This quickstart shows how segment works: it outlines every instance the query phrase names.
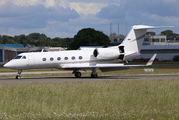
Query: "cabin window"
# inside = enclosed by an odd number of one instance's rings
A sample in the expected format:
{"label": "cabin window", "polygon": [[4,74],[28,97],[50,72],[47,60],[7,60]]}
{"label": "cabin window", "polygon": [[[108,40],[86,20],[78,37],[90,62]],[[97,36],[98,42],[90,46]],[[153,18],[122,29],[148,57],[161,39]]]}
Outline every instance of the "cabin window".
{"label": "cabin window", "polygon": [[17,56],[13,59],[21,59],[22,56]]}
{"label": "cabin window", "polygon": [[65,57],[65,60],[68,60],[68,57]]}
{"label": "cabin window", "polygon": [[71,59],[74,60],[75,60],[75,57],[73,55]]}
{"label": "cabin window", "polygon": [[26,59],[26,56],[23,56],[22,59]]}
{"label": "cabin window", "polygon": [[52,57],[51,56],[50,61],[53,61],[55,59]]}
{"label": "cabin window", "polygon": [[44,61],[46,61],[46,58],[41,59]]}
{"label": "cabin window", "polygon": [[61,57],[58,57],[57,59],[58,61],[61,60]]}
{"label": "cabin window", "polygon": [[81,56],[79,56],[80,61],[83,57]]}

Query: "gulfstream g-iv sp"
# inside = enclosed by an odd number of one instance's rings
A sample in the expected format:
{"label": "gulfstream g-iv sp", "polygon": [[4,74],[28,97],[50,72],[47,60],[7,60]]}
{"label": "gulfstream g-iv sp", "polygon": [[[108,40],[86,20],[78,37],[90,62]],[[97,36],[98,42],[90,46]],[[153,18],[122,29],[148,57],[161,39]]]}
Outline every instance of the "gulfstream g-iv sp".
{"label": "gulfstream g-iv sp", "polygon": [[20,54],[10,61],[4,65],[4,67],[18,70],[18,75],[17,73],[16,79],[20,79],[20,75],[22,72],[22,70],[29,69],[53,68],[64,69],[68,69],[73,70],[73,75],[74,73],[76,77],[81,77],[81,72],[78,70],[90,68],[92,69],[91,77],[95,78],[99,76],[98,75],[95,68],[99,68],[102,72],[105,71],[114,70],[114,68],[126,69],[126,68],[151,65],[156,56],[156,53],[146,65],[124,65],[123,61],[126,60],[130,59],[139,55],[140,55],[140,52],[147,29],[166,28],[168,27],[158,27],[142,25],[134,25],[124,40],[121,44],[116,46],[104,48],[95,48],[76,50],[63,51],[51,52],[42,52],[22,53]]}

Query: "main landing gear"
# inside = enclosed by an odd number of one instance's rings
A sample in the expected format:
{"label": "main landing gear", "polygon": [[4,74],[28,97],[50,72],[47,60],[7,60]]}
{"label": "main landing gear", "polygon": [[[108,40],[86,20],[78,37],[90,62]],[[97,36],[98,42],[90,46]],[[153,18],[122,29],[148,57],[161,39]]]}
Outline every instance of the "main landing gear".
{"label": "main landing gear", "polygon": [[91,78],[92,77],[93,78],[97,78],[98,76],[97,71],[96,73],[96,68],[92,68]]}
{"label": "main landing gear", "polygon": [[81,76],[81,72],[76,72],[75,75],[76,78],[80,78]]}
{"label": "main landing gear", "polygon": [[[93,78],[97,78],[98,76],[97,71],[96,73],[96,68],[92,68],[91,78],[92,77]],[[81,76],[81,72],[78,71],[80,70],[74,70],[73,73],[74,74],[76,78],[80,78]]]}
{"label": "main landing gear", "polygon": [[20,75],[22,72],[22,70],[18,70],[18,75],[17,73],[16,79],[21,79]]}
{"label": "main landing gear", "polygon": [[74,70],[72,74],[74,74],[76,78],[80,78],[81,76],[81,72],[78,71],[80,70]]}

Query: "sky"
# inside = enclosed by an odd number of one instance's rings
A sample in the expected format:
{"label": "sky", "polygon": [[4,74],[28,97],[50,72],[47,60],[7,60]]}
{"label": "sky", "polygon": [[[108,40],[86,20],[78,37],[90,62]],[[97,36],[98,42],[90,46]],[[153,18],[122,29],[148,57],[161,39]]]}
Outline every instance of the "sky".
{"label": "sky", "polygon": [[[172,28],[168,28],[175,33],[179,34],[179,0],[116,0],[0,0],[0,35],[7,35],[12,36],[24,34],[27,35],[31,33],[42,33],[52,38],[59,37],[61,38],[72,37],[78,33],[78,31],[84,28],[93,28],[102,32],[109,36],[110,34],[110,23],[114,24],[113,25],[113,33],[118,33],[118,23],[119,25],[119,34],[126,34],[131,28],[131,26],[141,24],[145,25],[158,26],[175,26]],[[158,30],[156,31],[158,35],[163,29]]]}

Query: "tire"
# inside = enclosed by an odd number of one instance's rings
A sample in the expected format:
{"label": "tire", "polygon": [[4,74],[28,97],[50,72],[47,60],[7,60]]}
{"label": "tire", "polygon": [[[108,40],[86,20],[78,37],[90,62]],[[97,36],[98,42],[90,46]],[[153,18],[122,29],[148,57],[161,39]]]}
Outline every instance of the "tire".
{"label": "tire", "polygon": [[91,74],[92,79],[93,78],[97,78],[98,76],[98,74]]}
{"label": "tire", "polygon": [[80,78],[81,76],[81,72],[76,72],[75,75],[76,78]]}
{"label": "tire", "polygon": [[22,78],[18,75],[17,74],[16,79],[20,79]]}

